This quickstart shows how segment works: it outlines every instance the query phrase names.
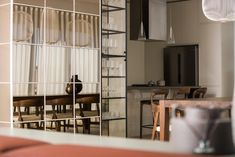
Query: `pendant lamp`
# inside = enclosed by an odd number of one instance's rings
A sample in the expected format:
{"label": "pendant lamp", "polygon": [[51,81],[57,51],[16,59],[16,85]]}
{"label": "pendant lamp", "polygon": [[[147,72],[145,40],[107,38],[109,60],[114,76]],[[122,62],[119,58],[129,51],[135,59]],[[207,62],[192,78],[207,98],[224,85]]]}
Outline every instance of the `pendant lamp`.
{"label": "pendant lamp", "polygon": [[230,21],[235,21],[235,0],[202,0],[202,6],[203,12],[208,19],[215,21],[227,22]]}
{"label": "pendant lamp", "polygon": [[138,40],[146,40],[146,36],[143,22],[143,15],[142,6],[143,8],[142,0],[141,0],[140,9],[140,13],[141,15],[140,16],[141,20],[139,32],[138,36]]}
{"label": "pendant lamp", "polygon": [[169,23],[170,25],[169,32],[169,36],[167,40],[167,43],[170,44],[175,44],[175,40],[174,35],[172,23],[172,16],[171,9],[170,7],[169,13],[170,19]]}

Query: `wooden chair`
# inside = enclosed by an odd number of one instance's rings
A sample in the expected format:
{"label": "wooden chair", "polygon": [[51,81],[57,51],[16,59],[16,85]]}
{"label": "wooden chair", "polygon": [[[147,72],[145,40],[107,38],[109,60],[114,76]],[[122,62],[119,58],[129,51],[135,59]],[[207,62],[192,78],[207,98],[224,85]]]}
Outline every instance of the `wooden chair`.
{"label": "wooden chair", "polygon": [[[160,112],[160,108],[159,103],[157,104],[152,101],[151,103],[152,105],[152,109],[153,113],[154,121],[152,132],[152,140],[156,139],[157,131],[158,126],[157,126],[159,119]],[[174,99],[187,99],[187,97],[190,92],[190,88],[186,87],[181,87],[174,89],[173,98]],[[181,108],[178,108],[176,112],[177,115],[175,116],[182,116],[184,114],[183,109],[181,111]],[[161,92],[159,93],[153,93],[151,97],[151,100],[153,100],[155,95],[160,94],[161,94]],[[166,98],[167,94],[166,96],[165,94],[165,100]]]}
{"label": "wooden chair", "polygon": [[181,87],[174,89],[173,98],[174,99],[187,99],[190,92],[190,88],[188,87]]}
{"label": "wooden chair", "polygon": [[[157,126],[159,119],[160,111],[159,100],[162,99],[166,99],[168,94],[168,90],[166,89],[158,89],[160,90],[155,90],[151,95],[151,99],[150,97],[152,109],[153,118],[154,122],[153,121],[152,135],[153,136],[150,138],[154,140],[158,134],[157,135],[157,130],[158,124]],[[162,98],[158,98],[158,100],[157,102],[155,97],[157,96],[163,96]]]}
{"label": "wooden chair", "polygon": [[204,88],[200,88],[196,89],[193,93],[193,96],[191,97],[196,98],[204,98],[207,91],[207,88],[203,87]]}
{"label": "wooden chair", "polygon": [[[24,128],[25,123],[27,126],[27,128],[31,128],[31,126],[30,124],[34,123],[36,124],[36,128],[38,129],[40,128],[40,124],[42,124],[43,116],[43,107],[44,109],[43,101],[39,99],[35,99],[31,98],[33,99],[18,100],[13,102],[13,107],[17,109],[18,117],[18,121],[21,122],[20,127],[23,128]],[[22,112],[25,108],[29,108],[27,109],[34,108],[35,110],[35,112],[24,114],[26,113]]]}
{"label": "wooden chair", "polygon": [[[81,118],[83,125],[83,133],[88,132],[86,133],[90,134],[90,124],[97,124],[97,125],[101,122],[93,122],[91,121],[91,117],[98,116],[100,116],[99,99],[99,97],[84,97],[80,98],[76,98],[76,103],[80,104],[79,105],[79,109],[76,109],[76,117],[81,117]],[[77,120],[81,120],[78,118],[75,119],[75,124],[76,132],[78,132],[78,125],[79,127]],[[91,110],[91,105],[92,103],[96,103],[96,110]]]}
{"label": "wooden chair", "polygon": [[73,108],[68,109],[68,110],[66,109],[66,112],[57,112],[56,107],[61,106],[65,107],[66,108],[66,106],[73,106],[73,97],[67,97],[63,98],[57,98],[46,100],[46,104],[52,106],[52,116],[48,111],[47,114],[47,118],[52,119],[51,125],[51,129],[53,127],[53,123],[55,123],[55,129],[60,132],[62,124],[61,123],[63,122],[64,133],[66,130],[66,126],[69,126],[66,124],[66,120],[70,118],[70,119],[74,118],[73,109]]}

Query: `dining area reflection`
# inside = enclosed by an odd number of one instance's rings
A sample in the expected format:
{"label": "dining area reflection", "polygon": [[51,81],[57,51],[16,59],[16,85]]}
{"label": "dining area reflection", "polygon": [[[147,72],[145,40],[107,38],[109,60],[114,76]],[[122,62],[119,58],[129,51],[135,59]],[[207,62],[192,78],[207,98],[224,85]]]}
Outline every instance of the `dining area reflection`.
{"label": "dining area reflection", "polygon": [[100,116],[99,101],[100,94],[80,94],[75,96],[71,95],[61,95],[39,96],[13,96],[14,106],[16,109],[14,113],[14,126],[17,127],[23,128],[25,127],[31,129],[39,129],[44,130],[71,132],[82,133],[86,133],[91,134],[91,124],[100,124],[99,114]]}
{"label": "dining area reflection", "polygon": [[61,131],[75,133],[100,134],[100,129],[98,125],[100,122],[100,105],[99,63],[99,15],[89,13],[84,13],[73,10],[72,3],[68,2],[66,6],[62,7],[51,1],[47,3],[47,8],[39,5],[27,5],[27,2],[23,0],[21,5],[19,2],[13,5],[13,91],[13,126],[23,128],[38,129],[50,131]]}

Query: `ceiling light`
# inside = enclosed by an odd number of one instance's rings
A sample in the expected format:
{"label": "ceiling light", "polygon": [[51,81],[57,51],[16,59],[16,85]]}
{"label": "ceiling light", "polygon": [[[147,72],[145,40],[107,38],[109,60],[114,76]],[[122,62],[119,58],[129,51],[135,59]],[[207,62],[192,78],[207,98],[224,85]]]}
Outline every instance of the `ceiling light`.
{"label": "ceiling light", "polygon": [[202,6],[203,12],[208,19],[215,21],[227,22],[228,21],[235,21],[235,0],[202,0]]}

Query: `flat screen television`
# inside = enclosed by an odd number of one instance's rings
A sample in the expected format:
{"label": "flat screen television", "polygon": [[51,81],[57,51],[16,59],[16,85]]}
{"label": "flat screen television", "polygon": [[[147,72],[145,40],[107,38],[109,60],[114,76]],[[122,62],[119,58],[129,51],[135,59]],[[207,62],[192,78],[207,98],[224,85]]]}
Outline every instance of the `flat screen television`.
{"label": "flat screen television", "polygon": [[164,48],[164,78],[166,86],[198,86],[199,84],[199,67],[198,63],[199,55],[199,46],[197,45],[179,45],[175,46],[168,46]]}

